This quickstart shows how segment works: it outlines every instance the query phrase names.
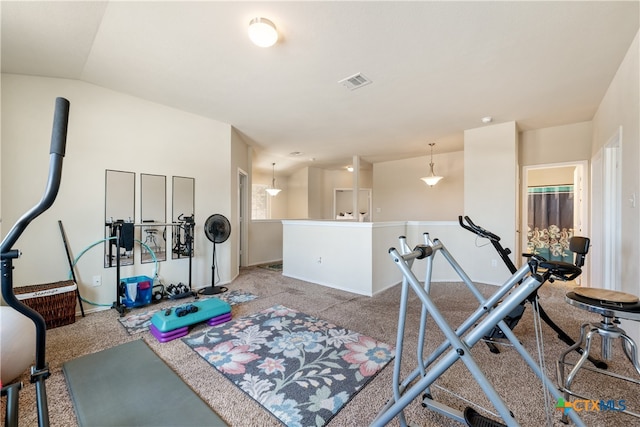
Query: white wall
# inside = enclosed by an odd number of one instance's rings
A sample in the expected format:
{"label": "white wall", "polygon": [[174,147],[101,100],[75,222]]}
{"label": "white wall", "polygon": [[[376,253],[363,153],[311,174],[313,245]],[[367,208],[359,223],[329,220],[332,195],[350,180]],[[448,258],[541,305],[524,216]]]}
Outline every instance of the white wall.
{"label": "white wall", "polygon": [[[487,239],[477,239],[476,235],[462,228],[457,221],[410,221],[407,225],[406,237],[408,246],[412,248],[419,244],[425,243],[424,233],[428,233],[431,240],[438,239],[472,281],[476,283],[483,283],[495,285],[502,285],[511,275],[508,268],[500,258],[499,254]],[[440,251],[434,258],[434,267],[432,273],[432,282],[460,282],[461,278],[446,260]],[[415,261],[413,268],[414,273],[420,280],[424,280],[426,269],[426,262]],[[474,261],[481,254],[486,254],[490,261],[490,267]],[[486,225],[481,223],[475,223],[481,226]],[[507,246],[503,247],[513,249]]]}
{"label": "white wall", "polygon": [[592,121],[525,131],[521,132],[519,136],[519,160],[520,166],[527,166],[588,160],[592,157],[590,145],[592,134]]}
{"label": "white wall", "polygon": [[[62,219],[72,251],[75,257],[87,246],[104,237],[105,168],[136,172],[136,221],[140,216],[139,173],[166,175],[169,183],[172,176],[195,177],[195,257],[193,263],[193,284],[196,288],[210,284],[212,247],[203,232],[203,221],[212,213],[231,214],[230,194],[236,183],[230,179],[236,168],[231,169],[230,126],[219,122],[77,81],[2,74],[2,231],[4,235],[17,218],[38,201],[42,193],[47,175],[54,101],[57,96],[68,98],[71,104],[66,155],[64,162],[61,190],[53,207],[33,222],[15,246],[25,254],[15,262],[14,281],[16,286],[44,283],[67,279],[69,270],[57,222]],[[109,305],[115,300],[115,268],[104,269],[102,244],[86,253],[79,262],[77,271],[81,294],[88,300]],[[188,259],[160,262],[160,275],[167,283],[188,282]],[[237,273],[231,272],[230,245],[220,245],[217,251],[221,281],[226,283]],[[141,264],[138,252],[135,265],[122,268],[122,277],[153,274],[153,264]],[[102,287],[89,287],[93,275],[102,275]],[[168,196],[167,217],[171,217],[171,204]]]}
{"label": "white wall", "polygon": [[463,213],[463,202],[465,165],[463,152],[434,154],[435,173],[444,177],[435,187],[428,187],[420,178],[429,174],[430,157],[426,156],[409,159],[377,163],[373,165],[373,205],[372,220],[378,222],[382,221],[415,220],[449,221],[454,220]]}
{"label": "white wall", "polygon": [[[591,153],[593,157],[622,126],[621,157],[621,177],[622,199],[620,228],[621,240],[622,291],[636,295],[640,295],[640,230],[640,90],[639,78],[640,74],[639,58],[640,54],[639,35],[637,34],[607,91],[593,119],[593,136]],[[623,322],[623,326],[634,338],[636,342],[640,342],[640,328],[637,322]],[[634,194],[636,200],[635,207],[630,201]],[[598,262],[598,260],[591,258],[591,262]]]}
{"label": "white wall", "polygon": [[324,193],[323,188],[323,178],[324,172],[321,168],[311,167],[307,169],[308,171],[308,190],[307,199],[308,207],[307,218],[312,219],[323,219],[323,210],[325,202],[323,196]]}
{"label": "white wall", "polygon": [[256,265],[282,261],[283,241],[283,233],[282,220],[254,220],[250,222],[250,232],[248,237],[249,243],[249,250],[248,265]]}
{"label": "white wall", "polygon": [[575,166],[571,166],[567,167],[560,167],[540,169],[532,169],[528,171],[527,183],[529,187],[538,186],[569,185],[573,185],[574,178]]}
{"label": "white wall", "polygon": [[[300,218],[303,219],[308,217],[309,212],[308,207],[308,195],[309,191],[308,168],[304,168],[288,176],[288,204],[286,214],[278,218]],[[279,217],[271,216],[275,218]]]}
{"label": "white wall", "polygon": [[[429,233],[432,240],[439,239],[444,246],[472,281],[497,285],[502,285],[512,275],[491,245],[491,259],[496,261],[493,267],[486,269],[472,261],[483,248],[477,246],[490,244],[485,239],[478,242],[475,235],[461,228],[457,221],[396,221],[372,223],[362,223],[327,221],[283,220],[283,244],[283,275],[363,295],[373,295],[402,281],[402,274],[389,255],[389,248],[394,247],[399,248],[399,236],[406,236],[410,248],[425,242],[423,233]],[[434,282],[451,281],[460,282],[461,278],[439,251],[434,260],[434,268],[432,278]],[[415,259],[412,269],[417,278],[423,281],[426,269],[426,262]]]}
{"label": "white wall", "polygon": [[314,283],[363,295],[370,296],[400,282],[403,276],[386,253],[398,235],[405,234],[405,222],[372,223],[339,221],[283,220],[283,275]]}
{"label": "white wall", "polygon": [[[501,237],[501,245],[514,249],[517,243],[516,234],[519,222],[518,211],[518,135],[515,121],[465,131],[465,145],[464,214],[470,217],[473,221]],[[492,261],[495,257],[495,252],[491,246],[487,246],[478,251],[473,261],[479,274],[476,280],[488,283],[491,275]],[[514,259],[515,250],[510,258],[518,266],[520,261]]]}

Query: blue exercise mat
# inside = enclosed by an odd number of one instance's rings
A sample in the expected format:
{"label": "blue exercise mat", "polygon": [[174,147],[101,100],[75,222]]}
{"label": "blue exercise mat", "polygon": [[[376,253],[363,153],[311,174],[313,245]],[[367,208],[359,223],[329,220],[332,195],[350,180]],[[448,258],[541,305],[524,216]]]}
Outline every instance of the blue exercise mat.
{"label": "blue exercise mat", "polygon": [[180,377],[141,340],[137,340],[63,363],[63,370],[73,402],[79,426],[216,426],[228,426],[196,393],[184,383]]}

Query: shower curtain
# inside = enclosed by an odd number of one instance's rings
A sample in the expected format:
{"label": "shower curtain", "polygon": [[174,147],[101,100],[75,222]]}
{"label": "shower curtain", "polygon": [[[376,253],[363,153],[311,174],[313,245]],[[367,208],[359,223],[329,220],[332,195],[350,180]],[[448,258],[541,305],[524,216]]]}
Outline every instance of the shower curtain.
{"label": "shower curtain", "polygon": [[528,252],[540,255],[549,260],[558,260],[573,263],[573,253],[569,249],[569,239],[573,236],[574,206],[574,198],[573,185],[564,185],[560,186],[528,187]]}

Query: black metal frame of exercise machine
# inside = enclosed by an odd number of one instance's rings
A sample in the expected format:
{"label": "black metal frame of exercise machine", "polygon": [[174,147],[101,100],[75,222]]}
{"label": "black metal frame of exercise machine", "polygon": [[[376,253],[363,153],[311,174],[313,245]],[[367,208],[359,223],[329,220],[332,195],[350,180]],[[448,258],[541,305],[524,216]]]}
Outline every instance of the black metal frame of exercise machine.
{"label": "black metal frame of exercise machine", "polygon": [[[557,333],[558,338],[571,347],[577,343],[572,338],[551,319],[539,303],[533,304],[534,301],[537,297],[537,289],[524,301],[509,314],[505,320],[511,330],[516,326],[524,311],[524,305],[527,301],[531,302],[533,308],[544,322]],[[459,222],[461,227],[473,233],[482,238],[488,239],[503,261],[511,274],[516,274],[517,268],[509,257],[511,253],[510,249],[504,248],[500,242],[500,237],[489,231],[477,225],[467,216],[458,216]],[[491,352],[496,353],[500,352],[495,343],[495,338],[505,338],[500,328],[497,327],[485,337],[485,341]],[[584,263],[584,258],[588,250],[589,240],[585,238],[586,242],[586,247],[577,248],[577,256],[576,265],[581,268]],[[607,369],[607,363],[588,355],[588,360],[595,366],[600,369]],[[579,345],[574,350],[580,354],[583,354],[583,350]],[[552,282],[553,278],[548,279]]]}
{"label": "black metal frame of exercise machine", "polygon": [[[56,98],[50,151],[50,159],[47,185],[41,200],[17,221],[0,244],[1,270],[1,289],[2,295],[7,304],[34,322],[36,330],[35,364],[31,369],[30,382],[35,384],[36,390],[36,401],[39,427],[49,427],[49,416],[46,392],[45,381],[50,375],[49,369],[45,359],[46,347],[46,324],[44,318],[37,312],[19,301],[16,297],[13,290],[13,259],[17,259],[20,255],[20,251],[12,248],[29,224],[33,220],[49,208],[55,200],[61,183],[62,165],[65,152],[69,109],[70,105],[69,101],[63,98]],[[5,426],[10,427],[18,426],[18,394],[22,387],[22,383],[14,383],[2,387],[2,396],[7,396],[5,419]]]}
{"label": "black metal frame of exercise machine", "polygon": [[[109,250],[109,264],[111,267],[112,247],[115,244],[116,248],[116,299],[111,306],[119,313],[120,317],[123,317],[126,312],[126,308],[122,302],[125,294],[124,286],[121,282],[121,247],[126,246],[123,242],[122,234],[122,230],[125,223],[124,220],[117,220],[106,223],[110,230],[108,242]],[[130,239],[131,241],[126,243],[132,247],[133,245],[133,235],[131,232]],[[115,240],[115,242],[110,241]]]}
{"label": "black metal frame of exercise machine", "polygon": [[[501,328],[506,338],[542,383],[543,387],[556,399],[562,397],[561,393],[505,323],[504,318],[545,282],[553,277],[563,280],[572,280],[581,274],[581,269],[573,264],[549,261],[534,255],[488,298],[484,297],[441,242],[437,238],[433,242],[425,232],[425,243],[410,249],[404,236],[400,237],[401,252],[394,248],[389,248],[389,254],[403,275],[393,376],[393,395],[373,422],[371,426],[382,427],[397,416],[402,426],[407,426],[403,411],[421,393],[423,406],[462,423],[468,422],[471,417],[476,422],[469,425],[502,426],[499,422],[483,416],[468,408],[464,412],[434,400],[429,387],[458,360],[462,361],[485,394],[504,423],[509,426],[519,426],[515,417],[474,360],[470,349],[496,326]],[[441,254],[454,270],[479,302],[478,308],[457,328],[451,327],[429,295],[435,254]],[[418,365],[404,380],[400,379],[409,290],[414,292],[422,304],[422,308],[417,347]],[[427,357],[423,357],[428,314],[445,336],[445,341]],[[426,270],[423,286],[412,271],[413,261],[426,259]],[[577,426],[585,425],[575,410],[568,415]]]}
{"label": "black metal frame of exercise machine", "polygon": [[[189,259],[188,284],[189,291],[169,297],[172,299],[180,299],[185,297],[194,296],[196,300],[200,297],[197,292],[193,291],[192,284],[192,267],[194,251],[194,242],[195,220],[194,214],[188,216],[181,213],[178,217],[178,223],[174,223],[174,230],[176,230],[175,237],[177,243],[173,247],[172,252],[177,254],[177,258],[179,258],[186,253]],[[182,243],[180,235],[180,230],[184,230],[184,244]]]}
{"label": "black metal frame of exercise machine", "polygon": [[[178,222],[172,224],[174,227],[174,232],[172,248],[172,253],[176,254],[178,259],[179,258],[186,256],[192,257],[193,251],[194,230],[195,224],[194,215],[187,216],[181,213],[178,217]],[[181,230],[184,230],[184,243],[181,235]]]}

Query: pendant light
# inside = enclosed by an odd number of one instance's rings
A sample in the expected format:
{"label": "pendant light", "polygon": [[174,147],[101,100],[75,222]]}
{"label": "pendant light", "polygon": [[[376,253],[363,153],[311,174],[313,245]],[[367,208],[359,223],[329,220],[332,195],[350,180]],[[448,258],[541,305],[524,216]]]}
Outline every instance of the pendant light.
{"label": "pendant light", "polygon": [[428,143],[431,148],[431,153],[430,172],[430,176],[419,178],[422,180],[428,185],[432,187],[438,183],[443,177],[441,176],[436,176],[434,172],[433,153],[433,147],[436,143]]}
{"label": "pendant light", "polygon": [[280,189],[275,187],[275,163],[272,163],[273,171],[272,180],[272,184],[271,188],[267,188],[266,191],[270,196],[276,196],[282,190]]}

